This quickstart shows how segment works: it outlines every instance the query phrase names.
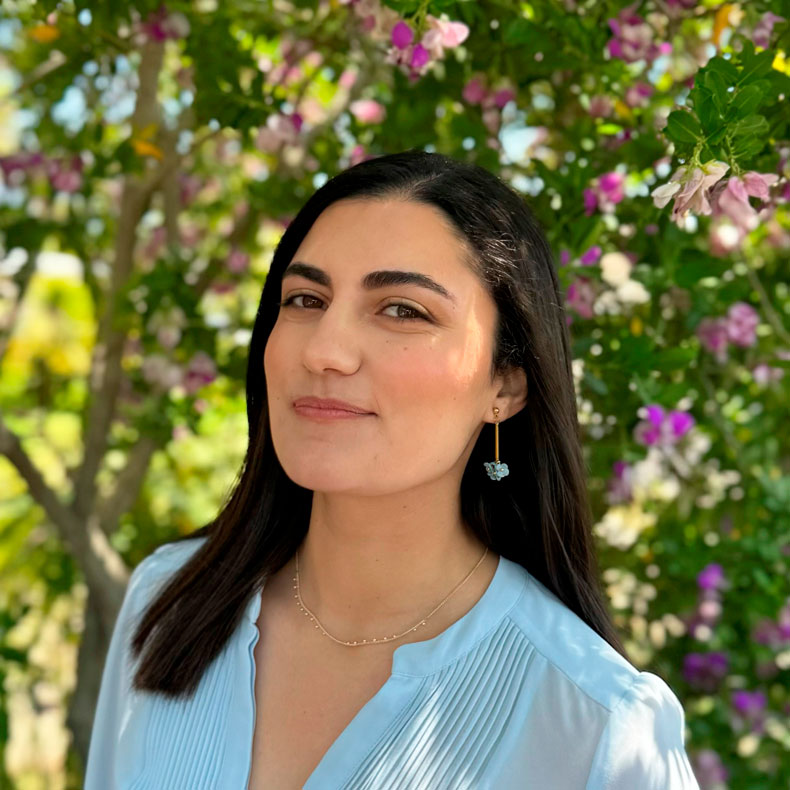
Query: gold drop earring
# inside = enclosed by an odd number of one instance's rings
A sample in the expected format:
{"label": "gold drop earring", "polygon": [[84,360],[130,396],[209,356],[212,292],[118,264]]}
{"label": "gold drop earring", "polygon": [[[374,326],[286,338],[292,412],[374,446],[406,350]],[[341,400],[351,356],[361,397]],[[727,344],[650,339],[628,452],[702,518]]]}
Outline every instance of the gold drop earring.
{"label": "gold drop earring", "polygon": [[495,462],[485,462],[484,465],[491,480],[500,480],[509,474],[509,470],[507,464],[499,462],[499,434],[498,430],[499,422],[498,417],[499,411],[498,407],[494,407],[495,429]]}

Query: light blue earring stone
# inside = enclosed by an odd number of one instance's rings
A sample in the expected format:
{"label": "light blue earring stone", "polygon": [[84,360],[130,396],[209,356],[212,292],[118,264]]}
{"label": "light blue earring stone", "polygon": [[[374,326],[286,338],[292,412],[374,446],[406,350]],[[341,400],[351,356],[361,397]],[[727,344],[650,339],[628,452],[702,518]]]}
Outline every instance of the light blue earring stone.
{"label": "light blue earring stone", "polygon": [[500,480],[509,474],[509,470],[507,464],[500,462],[485,462],[484,465],[491,480]]}

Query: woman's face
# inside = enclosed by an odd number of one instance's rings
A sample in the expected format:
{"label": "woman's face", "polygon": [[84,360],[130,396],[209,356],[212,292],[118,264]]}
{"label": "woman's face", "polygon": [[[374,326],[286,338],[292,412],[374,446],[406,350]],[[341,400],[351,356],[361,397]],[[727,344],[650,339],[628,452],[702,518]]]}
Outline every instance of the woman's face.
{"label": "woman's face", "polygon": [[[491,421],[501,380],[490,378],[496,316],[495,302],[462,260],[463,250],[434,207],[396,200],[345,200],[334,203],[320,215],[297,250],[282,279],[281,299],[290,302],[281,308],[265,349],[264,362],[272,437],[277,456],[287,475],[297,484],[314,491],[372,495],[402,491],[451,474],[459,480],[484,421]],[[342,399],[370,413],[340,420],[294,408],[296,399],[307,397]],[[391,270],[420,274],[438,285],[447,295],[416,283],[386,284],[371,278],[372,273]]]}

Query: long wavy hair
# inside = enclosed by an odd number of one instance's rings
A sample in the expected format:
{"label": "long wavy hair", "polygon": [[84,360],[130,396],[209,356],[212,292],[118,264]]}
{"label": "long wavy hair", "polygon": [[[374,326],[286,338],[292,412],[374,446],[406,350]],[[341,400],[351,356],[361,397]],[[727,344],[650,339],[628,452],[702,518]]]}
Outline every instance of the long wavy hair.
{"label": "long wavy hair", "polygon": [[488,549],[522,565],[626,659],[627,655],[608,610],[598,567],[572,371],[569,333],[552,252],[544,232],[522,196],[487,169],[440,154],[412,149],[372,158],[344,170],[317,189],[286,228],[277,247],[262,292],[250,342],[246,378],[248,444],[237,482],[214,521],[173,542],[206,536],[206,540],[147,606],[133,635],[132,650],[136,658],[146,646],[133,680],[134,689],[160,692],[172,697],[192,695],[205,671],[238,626],[251,596],[292,557],[308,531],[313,492],[290,481],[278,460],[271,437],[263,357],[265,347],[278,315],[282,273],[317,218],[330,205],[345,198],[399,199],[437,207],[443,213],[466,252],[465,258],[497,305],[498,318],[491,376],[517,366],[527,373],[528,404],[508,420],[501,439],[501,454],[513,472],[494,485],[483,472],[491,450],[493,427],[481,431],[461,480],[461,516]]}

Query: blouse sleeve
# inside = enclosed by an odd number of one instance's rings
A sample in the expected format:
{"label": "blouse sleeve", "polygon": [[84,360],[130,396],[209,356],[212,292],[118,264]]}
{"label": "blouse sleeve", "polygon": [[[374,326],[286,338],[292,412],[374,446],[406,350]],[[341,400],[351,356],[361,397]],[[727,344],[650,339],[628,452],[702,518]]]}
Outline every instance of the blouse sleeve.
{"label": "blouse sleeve", "polygon": [[140,607],[135,602],[138,597],[137,592],[150,559],[150,555],[135,567],[128,582],[121,607],[115,623],[104,665],[92,728],[86,767],[84,790],[119,790],[116,778],[116,746],[123,724],[123,717],[128,708],[132,668],[129,645],[133,631],[137,624],[134,618]]}
{"label": "blouse sleeve", "polygon": [[657,675],[643,671],[638,674],[632,685],[613,708],[595,753],[586,790],[701,790],[693,773],[684,745],[684,711],[679,701],[668,685]]}

